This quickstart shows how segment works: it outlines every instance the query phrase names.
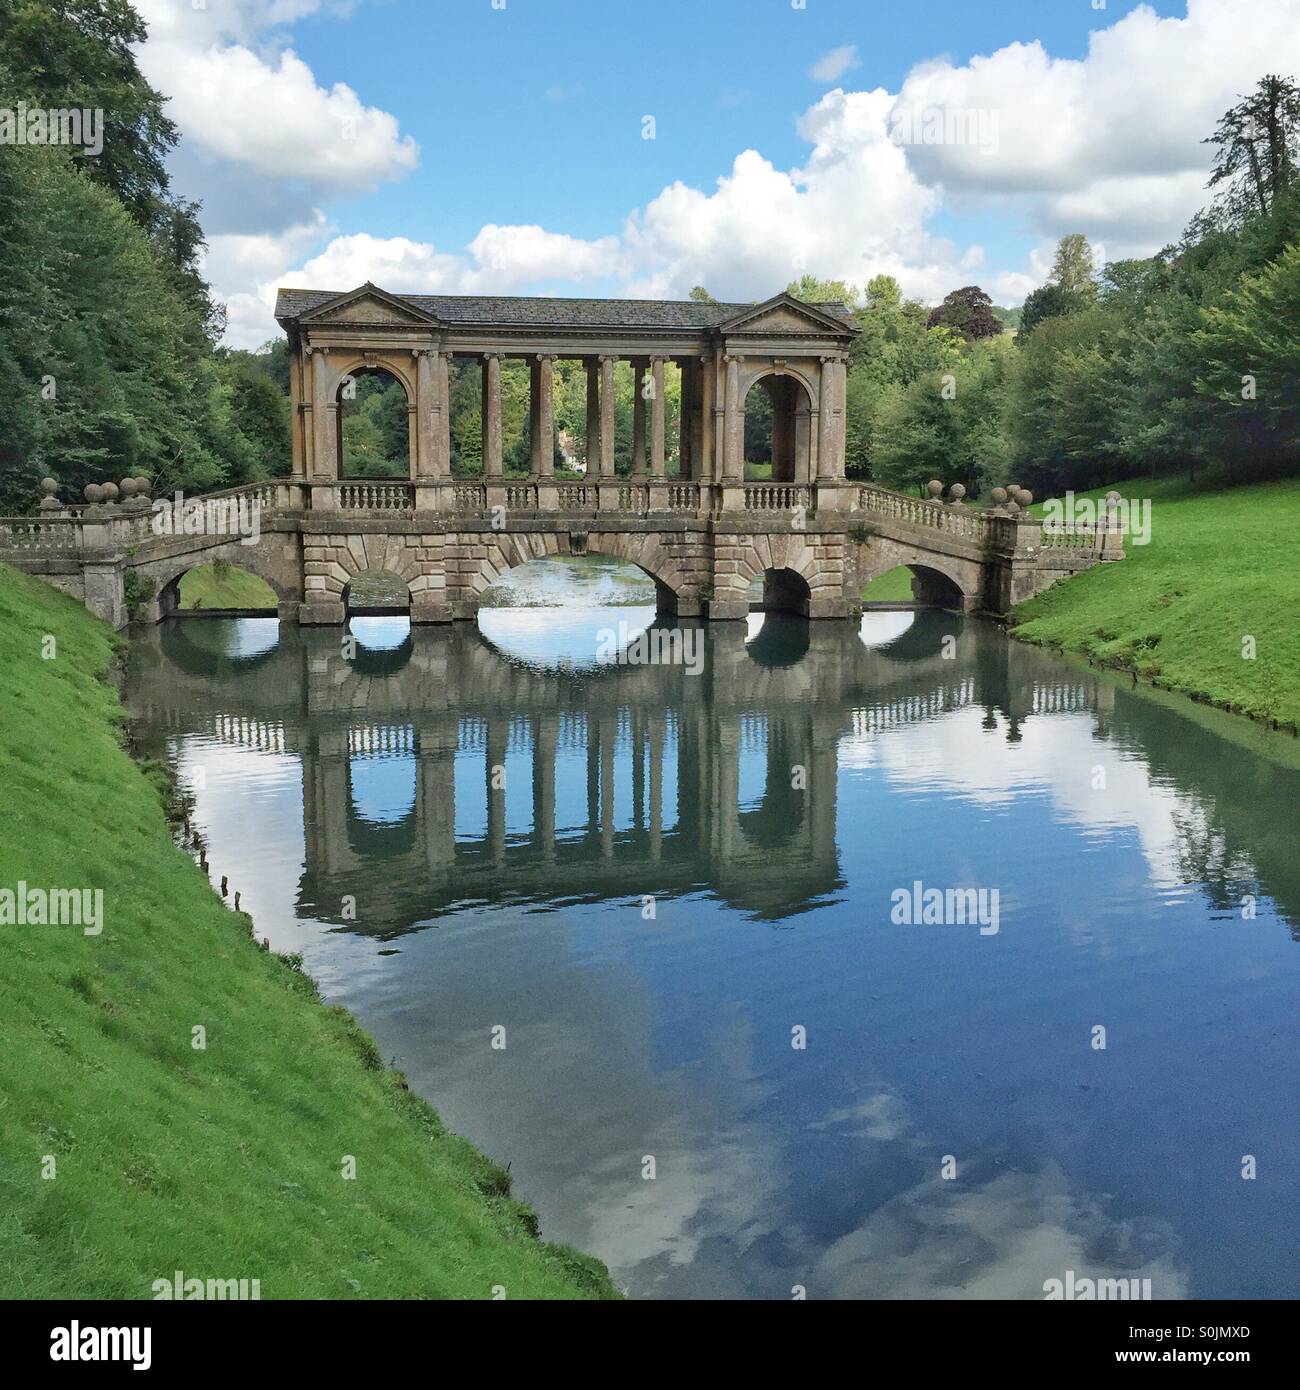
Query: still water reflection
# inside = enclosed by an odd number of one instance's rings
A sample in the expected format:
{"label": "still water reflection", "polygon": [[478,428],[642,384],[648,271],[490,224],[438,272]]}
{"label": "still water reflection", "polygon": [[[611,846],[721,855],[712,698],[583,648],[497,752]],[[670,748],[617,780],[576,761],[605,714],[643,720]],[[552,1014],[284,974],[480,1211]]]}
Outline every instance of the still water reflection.
{"label": "still water reflection", "polygon": [[[452,1127],[513,1168],[517,1194],[537,1206],[545,1234],[596,1253],[635,1296],[901,1296],[1042,1298],[1046,1279],[1150,1277],[1155,1297],[1294,1295],[1296,1262],[1300,865],[1295,840],[1300,771],[1229,740],[1203,716],[1168,708],[955,615],[880,613],[855,626],[762,617],[704,628],[705,670],[593,663],[601,629],[653,625],[651,609],[498,612],[483,625],[409,630],[401,618],[358,622],[355,658],[345,659],[339,633],[251,620],[184,621],[137,637],[128,695],[144,734],[192,786],[214,873],[227,873],[277,951],[300,950],[330,999],[347,1005]],[[915,883],[999,890],[999,927],[894,924],[891,894]]]}

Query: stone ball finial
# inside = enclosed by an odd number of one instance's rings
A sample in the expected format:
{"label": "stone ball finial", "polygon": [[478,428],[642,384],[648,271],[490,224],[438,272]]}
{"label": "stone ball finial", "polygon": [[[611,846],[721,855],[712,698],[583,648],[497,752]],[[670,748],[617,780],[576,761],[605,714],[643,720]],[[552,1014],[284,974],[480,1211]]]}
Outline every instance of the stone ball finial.
{"label": "stone ball finial", "polygon": [[1012,514],[1017,514],[1020,510],[1018,503],[1012,498],[1006,503],[1006,510]]}
{"label": "stone ball finial", "polygon": [[56,480],[47,476],[40,481],[40,491],[47,496],[54,496],[57,492],[58,488],[58,484]]}
{"label": "stone ball finial", "polygon": [[1106,495],[1105,499],[1108,507],[1112,509],[1116,508],[1122,499],[1120,494],[1116,490],[1111,490]]}
{"label": "stone ball finial", "polygon": [[944,489],[942,482],[938,480],[932,480],[927,483],[926,490],[930,498],[938,498],[942,493]]}
{"label": "stone ball finial", "polygon": [[965,486],[959,483],[955,483],[949,489],[949,500],[954,503],[962,503],[967,493]]}
{"label": "stone ball finial", "polygon": [[103,488],[98,484],[92,483],[86,485],[83,491],[84,500],[89,504],[94,505],[103,501],[105,496]]}
{"label": "stone ball finial", "polygon": [[1027,489],[1018,488],[1016,492],[1016,501],[1022,509],[1026,509],[1033,503],[1033,493]]}
{"label": "stone ball finial", "polygon": [[46,494],[41,497],[39,504],[39,509],[44,512],[50,512],[62,510],[62,505],[56,497],[50,494]]}
{"label": "stone ball finial", "polygon": [[1007,503],[1009,495],[1007,489],[1000,487],[994,487],[991,491],[990,496],[992,503],[996,506],[1003,506]]}
{"label": "stone ball finial", "polygon": [[110,481],[103,484],[101,488],[104,500],[111,503],[117,501],[120,495],[120,491],[116,483]]}
{"label": "stone ball finial", "polygon": [[140,497],[147,497],[150,495],[152,485],[150,479],[143,475],[138,475],[135,479],[137,486],[137,492]]}
{"label": "stone ball finial", "polygon": [[125,501],[129,500],[135,496],[137,492],[137,484],[134,477],[128,477],[123,479],[119,485],[120,497]]}

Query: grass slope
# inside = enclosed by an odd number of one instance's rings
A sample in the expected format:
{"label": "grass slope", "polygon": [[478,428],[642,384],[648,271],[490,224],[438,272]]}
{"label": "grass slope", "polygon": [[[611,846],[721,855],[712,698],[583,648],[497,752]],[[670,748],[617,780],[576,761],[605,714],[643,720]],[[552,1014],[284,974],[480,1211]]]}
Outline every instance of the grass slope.
{"label": "grass slope", "polygon": [[882,574],[864,586],[860,596],[863,602],[894,602],[911,603],[914,598],[912,587],[913,575],[911,570],[905,566],[898,566]]}
{"label": "grass slope", "polygon": [[277,608],[277,599],[274,590],[261,578],[235,566],[219,562],[194,568],[182,577],[179,587],[180,607],[184,609],[216,609]]}
{"label": "grass slope", "polygon": [[[507,1174],[441,1126],[432,1109],[408,1091],[345,1011],[323,1007],[306,977],[252,942],[243,919],[219,903],[198,867],[170,841],[162,805],[162,770],[138,767],[118,745],[120,707],[113,689],[98,678],[112,660],[112,634],[71,600],[0,565],[0,762],[6,806],[0,824],[0,885],[104,889],[103,935],[88,938],[75,926],[0,925],[5,967],[0,973],[0,1297],[150,1297],[152,1281],[179,1269],[191,1278],[259,1278],[263,1297],[488,1297],[502,1284],[510,1298],[610,1296],[614,1292],[597,1261],[533,1238],[529,1211],[509,1198]],[[356,1159],[356,1179],[341,1177],[345,1154]],[[198,1024],[207,1031],[206,1051],[190,1045]],[[46,1154],[57,1162],[54,1180],[41,1178]],[[54,659],[41,659],[47,634],[58,643]]]}
{"label": "grass slope", "polygon": [[[1099,566],[1048,590],[1014,610],[1016,637],[1083,653],[1101,665],[1129,669],[1164,688],[1260,719],[1300,727],[1300,643],[1296,637],[1300,595],[1297,537],[1300,532],[1300,479],[1213,491],[1173,480],[1134,480],[1114,488],[1128,499],[1151,498],[1152,540],[1148,546],[1128,545],[1124,562]],[[1243,657],[1243,638],[1255,638],[1256,659]],[[1102,497],[1106,489],[1082,496]]]}

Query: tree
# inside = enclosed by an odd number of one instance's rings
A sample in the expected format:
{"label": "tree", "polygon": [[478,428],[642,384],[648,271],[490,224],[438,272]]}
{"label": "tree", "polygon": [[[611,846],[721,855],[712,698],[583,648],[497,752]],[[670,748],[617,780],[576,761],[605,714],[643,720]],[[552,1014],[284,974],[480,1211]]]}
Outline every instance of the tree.
{"label": "tree", "polygon": [[692,301],[709,304],[714,304],[718,302],[703,286],[696,286],[691,289],[688,298]]}
{"label": "tree", "polygon": [[1220,198],[1228,214],[1242,221],[1255,214],[1267,215],[1294,180],[1298,145],[1300,141],[1300,90],[1291,79],[1272,74],[1262,77],[1253,92],[1224,114],[1214,133],[1203,142],[1216,147],[1209,188],[1226,185]]}
{"label": "tree", "polygon": [[786,294],[807,303],[842,303],[851,307],[858,304],[860,297],[858,289],[842,280],[821,280],[806,272],[796,281],[792,281],[786,288]]}
{"label": "tree", "polygon": [[969,286],[949,293],[940,305],[931,311],[928,321],[928,327],[946,327],[961,335],[968,342],[1002,334],[1005,330],[992,311],[990,296],[977,286]]}
{"label": "tree", "polygon": [[1084,296],[1094,296],[1096,291],[1094,258],[1090,244],[1083,234],[1075,233],[1064,236],[1059,240],[1049,281],[1069,295]]}

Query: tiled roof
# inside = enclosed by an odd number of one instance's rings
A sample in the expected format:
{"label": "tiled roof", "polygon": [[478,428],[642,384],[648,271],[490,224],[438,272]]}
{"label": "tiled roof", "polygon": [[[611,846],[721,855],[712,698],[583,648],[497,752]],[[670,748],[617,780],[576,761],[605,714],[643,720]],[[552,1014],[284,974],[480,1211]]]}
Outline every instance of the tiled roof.
{"label": "tiled roof", "polygon": [[[757,306],[745,303],[708,303],[693,301],[474,296],[394,295],[389,296],[452,326],[476,326],[615,329],[661,328],[709,329]],[[346,292],[303,289],[280,289],[275,312],[278,319],[296,319]],[[845,325],[846,330],[855,331],[857,326],[843,302],[808,305]]]}

